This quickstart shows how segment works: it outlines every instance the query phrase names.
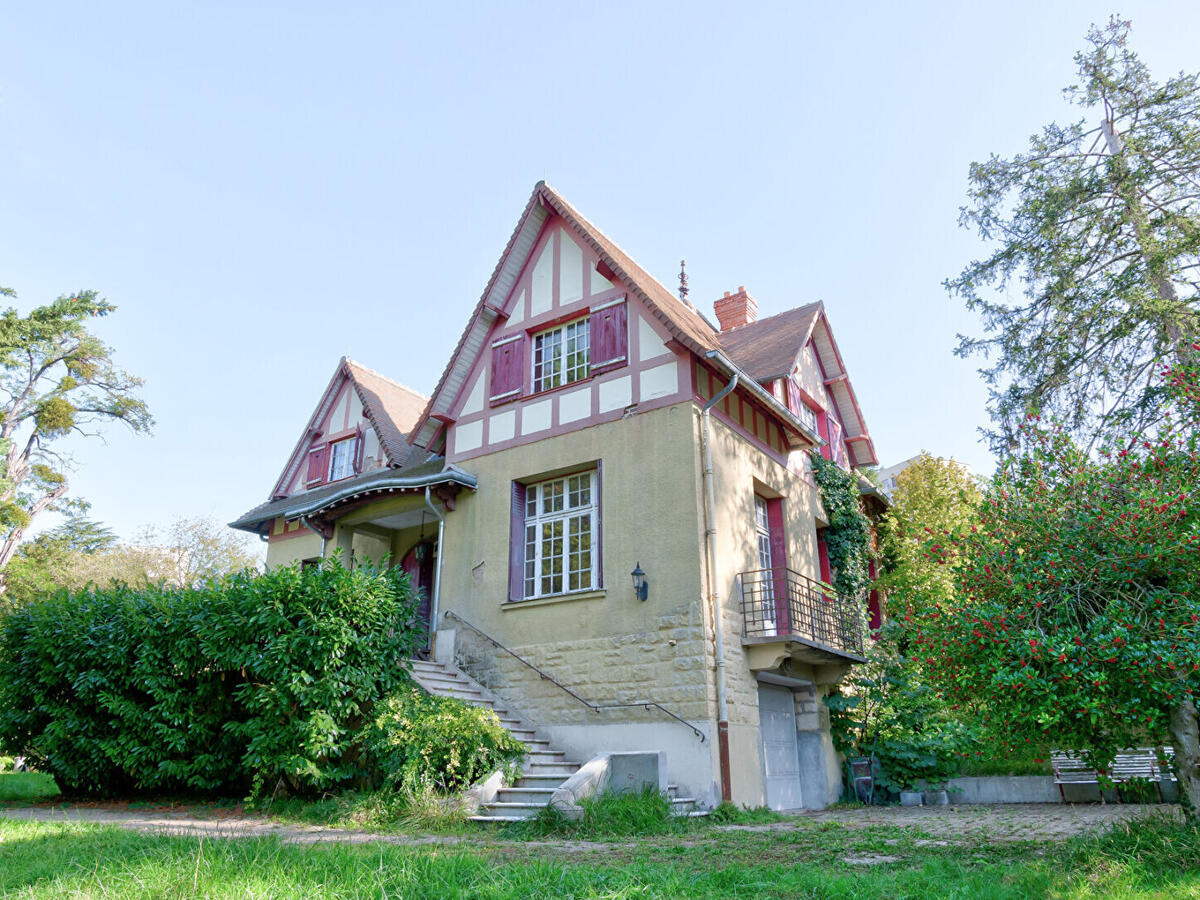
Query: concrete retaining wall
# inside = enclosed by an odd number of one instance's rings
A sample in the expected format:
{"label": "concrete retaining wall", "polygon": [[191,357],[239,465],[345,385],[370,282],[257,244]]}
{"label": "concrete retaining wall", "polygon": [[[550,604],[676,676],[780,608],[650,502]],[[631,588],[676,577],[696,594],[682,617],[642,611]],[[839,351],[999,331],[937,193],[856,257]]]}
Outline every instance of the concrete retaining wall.
{"label": "concrete retaining wall", "polygon": [[[983,776],[951,779],[948,783],[951,804],[1054,803],[1064,803],[1063,794],[1052,776]],[[1102,798],[1100,787],[1094,784],[1068,784],[1063,786],[1067,803],[1121,802],[1119,792],[1115,790],[1105,791]],[[1161,795],[1163,802],[1177,802],[1178,792],[1175,782],[1166,781],[1161,784]]]}

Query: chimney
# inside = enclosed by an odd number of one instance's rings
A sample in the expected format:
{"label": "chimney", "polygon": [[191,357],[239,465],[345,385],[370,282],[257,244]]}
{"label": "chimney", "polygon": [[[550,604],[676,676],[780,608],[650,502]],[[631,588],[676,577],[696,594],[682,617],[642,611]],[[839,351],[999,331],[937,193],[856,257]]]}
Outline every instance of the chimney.
{"label": "chimney", "polygon": [[757,320],[757,304],[753,297],[747,293],[744,286],[739,286],[737,293],[725,292],[723,297],[717,300],[713,306],[722,332],[752,323]]}

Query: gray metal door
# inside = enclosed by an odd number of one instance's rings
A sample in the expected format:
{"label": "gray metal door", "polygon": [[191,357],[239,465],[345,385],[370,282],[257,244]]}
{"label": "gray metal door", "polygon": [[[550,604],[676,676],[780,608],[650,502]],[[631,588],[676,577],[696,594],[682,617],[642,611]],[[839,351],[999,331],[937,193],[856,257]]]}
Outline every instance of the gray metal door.
{"label": "gray metal door", "polygon": [[786,688],[761,684],[758,689],[761,739],[767,807],[776,810],[802,808],[801,784],[794,700],[792,692]]}

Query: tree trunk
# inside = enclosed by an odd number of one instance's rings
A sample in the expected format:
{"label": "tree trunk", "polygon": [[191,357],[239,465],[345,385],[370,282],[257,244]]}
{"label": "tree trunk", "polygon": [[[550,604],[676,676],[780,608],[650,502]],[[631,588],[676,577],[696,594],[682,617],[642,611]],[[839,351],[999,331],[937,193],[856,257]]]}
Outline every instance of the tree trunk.
{"label": "tree trunk", "polygon": [[1178,779],[1180,800],[1186,818],[1192,822],[1200,822],[1200,724],[1194,702],[1189,699],[1183,701],[1172,710],[1170,729],[1173,742],[1175,770]]}

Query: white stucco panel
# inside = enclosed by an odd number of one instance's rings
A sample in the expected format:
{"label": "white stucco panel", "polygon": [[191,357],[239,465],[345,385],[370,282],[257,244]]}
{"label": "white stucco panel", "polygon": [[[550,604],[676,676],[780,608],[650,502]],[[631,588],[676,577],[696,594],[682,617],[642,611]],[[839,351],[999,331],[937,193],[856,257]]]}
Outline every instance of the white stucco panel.
{"label": "white stucco panel", "polygon": [[521,433],[525,435],[548,429],[551,425],[551,399],[546,399],[541,401],[527,404],[522,411],[522,418]]}
{"label": "white stucco panel", "polygon": [[638,360],[645,361],[658,358],[671,352],[650,323],[642,316],[638,314]]}
{"label": "white stucco panel", "polygon": [[599,273],[595,265],[592,265],[590,272],[590,292],[593,294],[601,293],[614,287],[613,283]]}
{"label": "white stucco panel", "polygon": [[678,392],[678,361],[671,362],[640,373],[640,387],[639,402],[671,395]]}
{"label": "white stucco panel", "polygon": [[516,412],[512,409],[494,414],[489,420],[488,437],[489,443],[498,443],[512,439],[515,434]]}
{"label": "white stucco panel", "polygon": [[565,305],[582,299],[583,293],[583,257],[581,248],[564,232],[559,233],[560,246],[560,305]]}
{"label": "white stucco panel", "polygon": [[545,245],[532,272],[530,294],[529,315],[534,316],[551,309],[552,303],[553,249],[553,240],[548,240]]}
{"label": "white stucco panel", "polygon": [[559,420],[560,424],[585,418],[591,414],[591,390],[590,386],[583,389],[560,395],[559,402]]}
{"label": "white stucco panel", "polygon": [[463,453],[479,448],[482,444],[482,420],[455,426],[453,434],[453,445],[455,453]]}
{"label": "white stucco panel", "polygon": [[509,317],[505,327],[520,323],[525,319],[527,293],[523,288],[508,310]]}
{"label": "white stucco panel", "polygon": [[479,412],[483,410],[484,396],[484,374],[481,370],[477,375],[474,383],[468,395],[460,412],[460,415],[465,416]]}
{"label": "white stucco panel", "polygon": [[603,413],[628,406],[632,403],[632,384],[631,377],[627,375],[600,383],[598,389],[599,412]]}

